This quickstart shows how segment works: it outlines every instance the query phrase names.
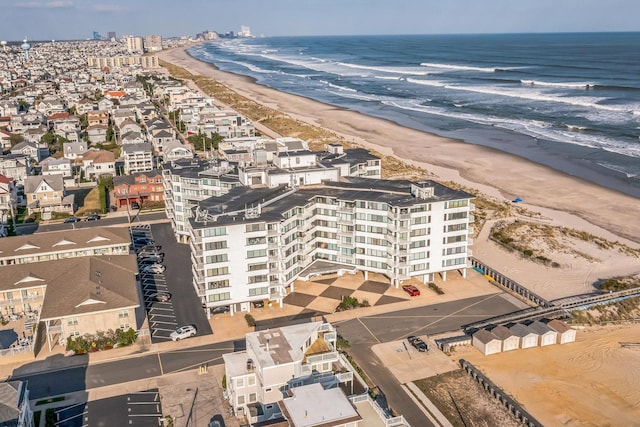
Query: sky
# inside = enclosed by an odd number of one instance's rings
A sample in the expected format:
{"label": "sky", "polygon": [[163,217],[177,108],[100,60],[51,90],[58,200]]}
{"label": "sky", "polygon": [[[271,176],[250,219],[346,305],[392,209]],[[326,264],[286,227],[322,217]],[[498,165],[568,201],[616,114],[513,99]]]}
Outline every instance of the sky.
{"label": "sky", "polygon": [[640,0],[635,0],[0,0],[0,15],[3,19],[0,28],[0,39],[14,41],[27,37],[31,40],[49,40],[88,39],[96,31],[105,37],[108,31],[115,31],[117,36],[159,34],[165,37],[194,34],[207,30],[221,33],[240,30],[241,25],[249,26],[253,35],[276,36],[397,34],[527,33],[533,32],[640,31]]}

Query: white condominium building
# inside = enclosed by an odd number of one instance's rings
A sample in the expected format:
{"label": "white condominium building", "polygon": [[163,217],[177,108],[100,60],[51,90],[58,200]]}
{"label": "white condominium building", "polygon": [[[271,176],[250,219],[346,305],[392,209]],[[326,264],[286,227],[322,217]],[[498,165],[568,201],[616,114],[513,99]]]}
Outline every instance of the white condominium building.
{"label": "white condominium building", "polygon": [[225,161],[194,159],[179,159],[163,164],[163,175],[165,208],[168,217],[171,221],[172,227],[178,241],[187,244],[189,235],[188,226],[188,220],[193,214],[192,210],[200,201],[225,194],[231,189],[241,185],[238,179],[238,175],[234,174],[235,168],[231,166]]}
{"label": "white condominium building", "polygon": [[396,288],[404,280],[415,277],[426,283],[439,274],[445,279],[448,271],[457,270],[466,275],[473,195],[430,181],[417,182],[358,178],[346,178],[341,182],[332,182],[296,188],[283,185],[275,188],[235,188],[225,195],[204,200],[199,203],[189,221],[189,228],[195,288],[206,307],[230,305],[232,311],[249,311],[251,302],[266,299],[280,303],[297,278],[307,278],[320,274],[363,271],[366,277],[369,272],[384,274]]}

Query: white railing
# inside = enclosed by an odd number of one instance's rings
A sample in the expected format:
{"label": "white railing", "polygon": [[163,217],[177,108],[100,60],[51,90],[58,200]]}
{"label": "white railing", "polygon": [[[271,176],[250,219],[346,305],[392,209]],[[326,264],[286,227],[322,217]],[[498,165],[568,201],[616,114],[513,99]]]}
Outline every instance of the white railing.
{"label": "white railing", "polygon": [[0,350],[0,357],[12,356],[16,355],[29,353],[33,353],[33,344],[28,344],[30,345],[20,345],[15,347],[11,347],[7,349]]}
{"label": "white railing", "polygon": [[368,402],[379,416],[384,423],[386,427],[402,426],[411,427],[406,421],[403,416],[393,417],[388,417],[388,415],[378,404],[378,403],[371,399],[369,395],[365,393],[361,395],[349,397],[349,400],[354,404],[365,402]]}
{"label": "white railing", "polygon": [[338,360],[339,356],[337,352],[329,352],[325,353],[307,356],[306,363],[308,365],[327,362],[334,362]]}

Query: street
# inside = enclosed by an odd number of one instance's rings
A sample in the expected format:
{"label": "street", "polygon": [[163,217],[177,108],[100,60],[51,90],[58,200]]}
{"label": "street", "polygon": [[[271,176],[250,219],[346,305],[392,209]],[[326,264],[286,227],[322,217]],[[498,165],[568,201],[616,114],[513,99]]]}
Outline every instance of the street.
{"label": "street", "polygon": [[[372,346],[379,343],[403,339],[408,335],[430,335],[459,329],[462,325],[481,318],[485,318],[514,311],[519,309],[500,294],[496,294],[377,315],[358,318],[336,323],[337,332],[350,343],[349,352],[383,394],[393,411],[404,416],[414,427],[430,425],[423,413],[407,396],[401,385],[371,350]],[[28,380],[32,400],[77,391],[165,375],[172,373],[196,369],[203,364],[214,365],[222,364],[222,353],[244,350],[245,344],[244,339],[150,354],[144,353],[136,357],[55,371],[21,375],[20,369],[15,371],[12,379]],[[183,345],[188,346],[190,341],[184,340]]]}

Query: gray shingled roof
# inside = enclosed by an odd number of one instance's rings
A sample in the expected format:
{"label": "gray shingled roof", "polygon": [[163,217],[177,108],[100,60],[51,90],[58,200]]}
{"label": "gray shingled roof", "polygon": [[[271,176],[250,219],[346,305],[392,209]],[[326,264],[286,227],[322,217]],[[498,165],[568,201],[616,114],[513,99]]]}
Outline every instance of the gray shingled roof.
{"label": "gray shingled roof", "polygon": [[[0,283],[0,290],[19,289],[23,287],[46,285],[45,296],[40,315],[41,320],[53,319],[99,311],[112,310],[140,306],[136,282],[137,268],[136,257],[132,255],[109,256],[81,257],[27,264],[2,266],[3,279]],[[18,283],[26,278],[31,278],[30,281]],[[90,300],[96,303],[83,304]]]}
{"label": "gray shingled roof", "polygon": [[[46,253],[57,252],[72,247],[75,249],[84,248],[90,249],[100,247],[115,245],[130,244],[131,240],[129,232],[126,228],[110,227],[104,227],[100,228],[92,228],[68,230],[8,237],[0,239],[0,258],[19,255],[27,255],[37,253]],[[60,245],[66,241],[70,243],[66,245]]]}

